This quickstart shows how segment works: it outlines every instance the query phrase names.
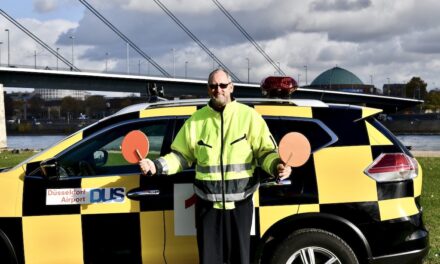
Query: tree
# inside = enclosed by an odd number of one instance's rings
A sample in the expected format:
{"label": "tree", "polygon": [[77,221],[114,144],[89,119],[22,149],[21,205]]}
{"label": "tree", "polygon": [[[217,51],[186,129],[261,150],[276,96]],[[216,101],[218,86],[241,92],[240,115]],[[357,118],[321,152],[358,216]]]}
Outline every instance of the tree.
{"label": "tree", "polygon": [[104,96],[98,95],[94,95],[86,98],[85,102],[86,108],[87,106],[86,112],[88,115],[94,118],[101,118],[106,109],[106,102]]}
{"label": "tree", "polygon": [[420,77],[412,77],[412,79],[407,83],[405,87],[406,95],[407,98],[421,99],[422,100],[426,97],[427,93],[427,83],[423,81]]}
{"label": "tree", "polygon": [[438,89],[434,90],[432,90],[427,94],[425,102],[425,107],[434,111],[440,109],[440,90]]}
{"label": "tree", "polygon": [[80,112],[84,112],[83,101],[81,100],[76,99],[70,96],[66,96],[68,97],[64,97],[61,101],[61,111],[63,116],[65,116],[69,115],[69,118],[73,118],[79,116]]}
{"label": "tree", "polygon": [[20,100],[22,99],[18,100],[13,100],[12,105],[14,106],[12,107],[14,114],[13,112],[13,116],[17,116],[15,117],[18,118],[24,119],[24,114],[23,110],[24,106],[24,100]]}
{"label": "tree", "polygon": [[37,94],[33,96],[26,102],[27,106],[28,116],[31,116],[35,118],[41,118],[44,114],[44,108],[45,102],[41,97],[41,96]]}

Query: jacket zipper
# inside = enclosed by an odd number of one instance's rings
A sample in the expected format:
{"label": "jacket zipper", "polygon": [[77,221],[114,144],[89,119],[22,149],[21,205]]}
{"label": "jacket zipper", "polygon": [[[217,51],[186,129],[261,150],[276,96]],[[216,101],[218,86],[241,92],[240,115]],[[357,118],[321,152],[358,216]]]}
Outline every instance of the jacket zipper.
{"label": "jacket zipper", "polygon": [[200,140],[196,143],[201,146],[206,146],[207,147],[212,148],[212,146],[205,143],[201,140]]}
{"label": "jacket zipper", "polygon": [[230,145],[232,145],[244,139],[246,139],[246,134],[244,134],[243,137],[237,139],[230,143]]}
{"label": "jacket zipper", "polygon": [[221,175],[222,183],[222,194],[223,210],[225,210],[225,180],[224,175],[223,160],[224,142],[224,124],[223,111],[219,114],[221,114],[221,141],[220,160]]}

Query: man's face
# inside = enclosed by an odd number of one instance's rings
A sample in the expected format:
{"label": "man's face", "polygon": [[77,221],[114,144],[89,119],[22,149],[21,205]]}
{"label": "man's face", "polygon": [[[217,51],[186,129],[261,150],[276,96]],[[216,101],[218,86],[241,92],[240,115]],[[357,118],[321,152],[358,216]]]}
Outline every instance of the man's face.
{"label": "man's face", "polygon": [[[233,86],[231,82],[229,80],[226,74],[222,71],[217,71],[212,77],[209,83],[208,84],[208,92],[209,96],[213,99],[213,103],[218,107],[224,107],[227,103],[231,102],[231,95],[233,91]],[[227,85],[227,87],[225,88],[221,88],[220,85]]]}

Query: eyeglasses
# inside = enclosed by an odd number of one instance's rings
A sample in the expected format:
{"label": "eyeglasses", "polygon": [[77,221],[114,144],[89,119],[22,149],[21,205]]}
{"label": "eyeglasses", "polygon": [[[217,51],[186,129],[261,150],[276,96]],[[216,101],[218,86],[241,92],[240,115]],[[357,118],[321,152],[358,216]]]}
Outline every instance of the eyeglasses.
{"label": "eyeglasses", "polygon": [[231,82],[227,83],[223,83],[215,84],[209,84],[209,88],[214,90],[215,89],[218,87],[220,87],[222,89],[226,89]]}

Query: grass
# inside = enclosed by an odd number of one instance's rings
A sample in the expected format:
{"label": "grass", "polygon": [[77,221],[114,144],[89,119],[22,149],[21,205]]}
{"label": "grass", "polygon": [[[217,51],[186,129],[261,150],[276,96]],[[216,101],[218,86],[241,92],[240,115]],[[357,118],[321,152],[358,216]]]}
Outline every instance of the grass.
{"label": "grass", "polygon": [[18,153],[13,153],[10,151],[2,151],[4,152],[0,152],[0,168],[11,167],[12,167],[23,161],[36,153],[32,151],[21,151]]}
{"label": "grass", "polygon": [[[435,157],[433,158],[417,158],[421,165],[423,170],[423,191],[421,201],[424,211],[424,222],[426,227],[430,233],[430,251],[423,264],[440,264],[440,192],[438,191],[440,188],[440,158]],[[5,152],[0,152],[0,168],[13,166],[36,153],[28,151],[15,154],[7,151]]]}
{"label": "grass", "polygon": [[439,190],[440,186],[440,158],[417,158],[421,165],[423,170],[423,189],[421,201],[424,211],[424,222],[426,227],[430,233],[430,251],[423,264],[436,264],[440,263],[440,194]]}

